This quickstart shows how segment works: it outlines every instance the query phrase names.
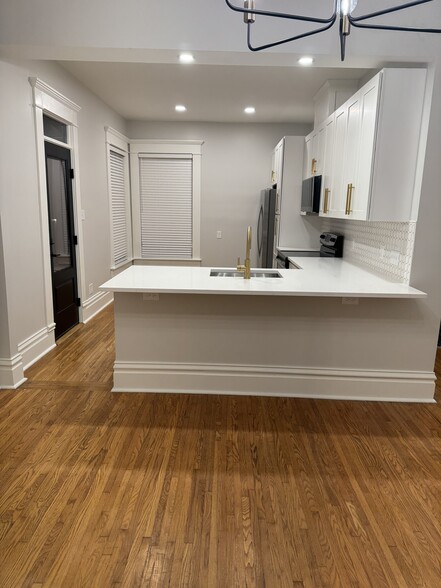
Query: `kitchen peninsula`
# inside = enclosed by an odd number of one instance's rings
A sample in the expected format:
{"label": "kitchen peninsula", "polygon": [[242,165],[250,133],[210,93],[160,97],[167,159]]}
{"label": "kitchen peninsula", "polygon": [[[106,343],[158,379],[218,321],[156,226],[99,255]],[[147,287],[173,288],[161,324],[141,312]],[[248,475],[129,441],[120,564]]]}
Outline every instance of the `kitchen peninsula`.
{"label": "kitchen peninsula", "polygon": [[239,277],[213,277],[211,268],[132,266],[101,286],[102,290],[114,292],[115,303],[116,359],[114,367],[114,391],[241,394],[429,402],[434,398],[434,372],[419,369],[419,357],[405,337],[418,336],[419,300],[425,293],[404,284],[387,281],[341,259],[299,258],[291,260],[300,270],[279,270],[280,277],[252,277],[249,281]]}

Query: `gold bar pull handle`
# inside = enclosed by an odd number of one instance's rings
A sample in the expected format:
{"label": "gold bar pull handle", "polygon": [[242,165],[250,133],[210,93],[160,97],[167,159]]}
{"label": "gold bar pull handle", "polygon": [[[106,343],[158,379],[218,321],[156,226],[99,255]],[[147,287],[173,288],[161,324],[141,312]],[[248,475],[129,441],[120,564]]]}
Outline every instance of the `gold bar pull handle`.
{"label": "gold bar pull handle", "polygon": [[325,190],[325,194],[323,211],[326,215],[329,211],[329,197],[330,189],[326,188]]}
{"label": "gold bar pull handle", "polygon": [[346,201],[345,210],[345,215],[349,215],[349,200],[350,188],[350,184],[348,184],[347,187]]}
{"label": "gold bar pull handle", "polygon": [[348,215],[350,215],[352,211],[352,195],[354,187],[352,183],[350,184],[349,185],[349,194],[348,211]]}
{"label": "gold bar pull handle", "polygon": [[313,158],[311,164],[311,175],[314,175],[316,171],[316,166],[317,160]]}

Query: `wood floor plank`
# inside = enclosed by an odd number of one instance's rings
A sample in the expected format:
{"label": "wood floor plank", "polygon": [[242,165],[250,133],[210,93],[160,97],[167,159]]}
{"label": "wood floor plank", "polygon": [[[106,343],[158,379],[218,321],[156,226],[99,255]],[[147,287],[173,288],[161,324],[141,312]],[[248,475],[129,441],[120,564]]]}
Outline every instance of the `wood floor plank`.
{"label": "wood floor plank", "polygon": [[[86,325],[77,326],[58,342],[57,348],[27,371],[28,381],[19,389],[0,392],[0,586],[10,588],[34,587],[45,588],[169,587],[210,588],[253,587],[342,588],[439,586],[441,568],[441,405],[427,405],[324,401],[282,398],[111,393],[113,360],[113,312],[111,306]],[[441,350],[436,359],[436,372],[441,376]],[[437,398],[441,398],[441,387],[437,384]]]}

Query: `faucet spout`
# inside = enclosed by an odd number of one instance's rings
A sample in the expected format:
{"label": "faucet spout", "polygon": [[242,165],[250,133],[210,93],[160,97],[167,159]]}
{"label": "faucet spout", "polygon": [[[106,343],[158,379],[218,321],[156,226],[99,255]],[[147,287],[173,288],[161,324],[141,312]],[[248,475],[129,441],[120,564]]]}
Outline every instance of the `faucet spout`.
{"label": "faucet spout", "polygon": [[252,241],[252,230],[250,225],[247,229],[246,252],[246,256],[245,260],[244,265],[240,265],[240,258],[238,258],[237,270],[243,272],[244,276],[244,279],[251,279],[251,258],[250,260]]}

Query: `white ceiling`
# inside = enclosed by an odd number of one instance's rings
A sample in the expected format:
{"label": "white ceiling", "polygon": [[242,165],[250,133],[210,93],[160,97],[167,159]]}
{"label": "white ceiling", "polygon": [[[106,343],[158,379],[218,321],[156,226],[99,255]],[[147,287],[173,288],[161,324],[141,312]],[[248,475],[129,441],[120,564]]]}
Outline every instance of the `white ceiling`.
{"label": "white ceiling", "polygon": [[[367,69],[336,68],[221,65],[189,65],[158,63],[122,63],[75,61],[63,61],[59,63],[81,82],[127,120],[239,122],[313,122],[313,96],[328,79],[360,79],[367,73]],[[252,116],[243,114],[243,108],[250,105],[256,107],[256,114]],[[175,104],[184,104],[188,111],[180,115],[174,111]]]}

